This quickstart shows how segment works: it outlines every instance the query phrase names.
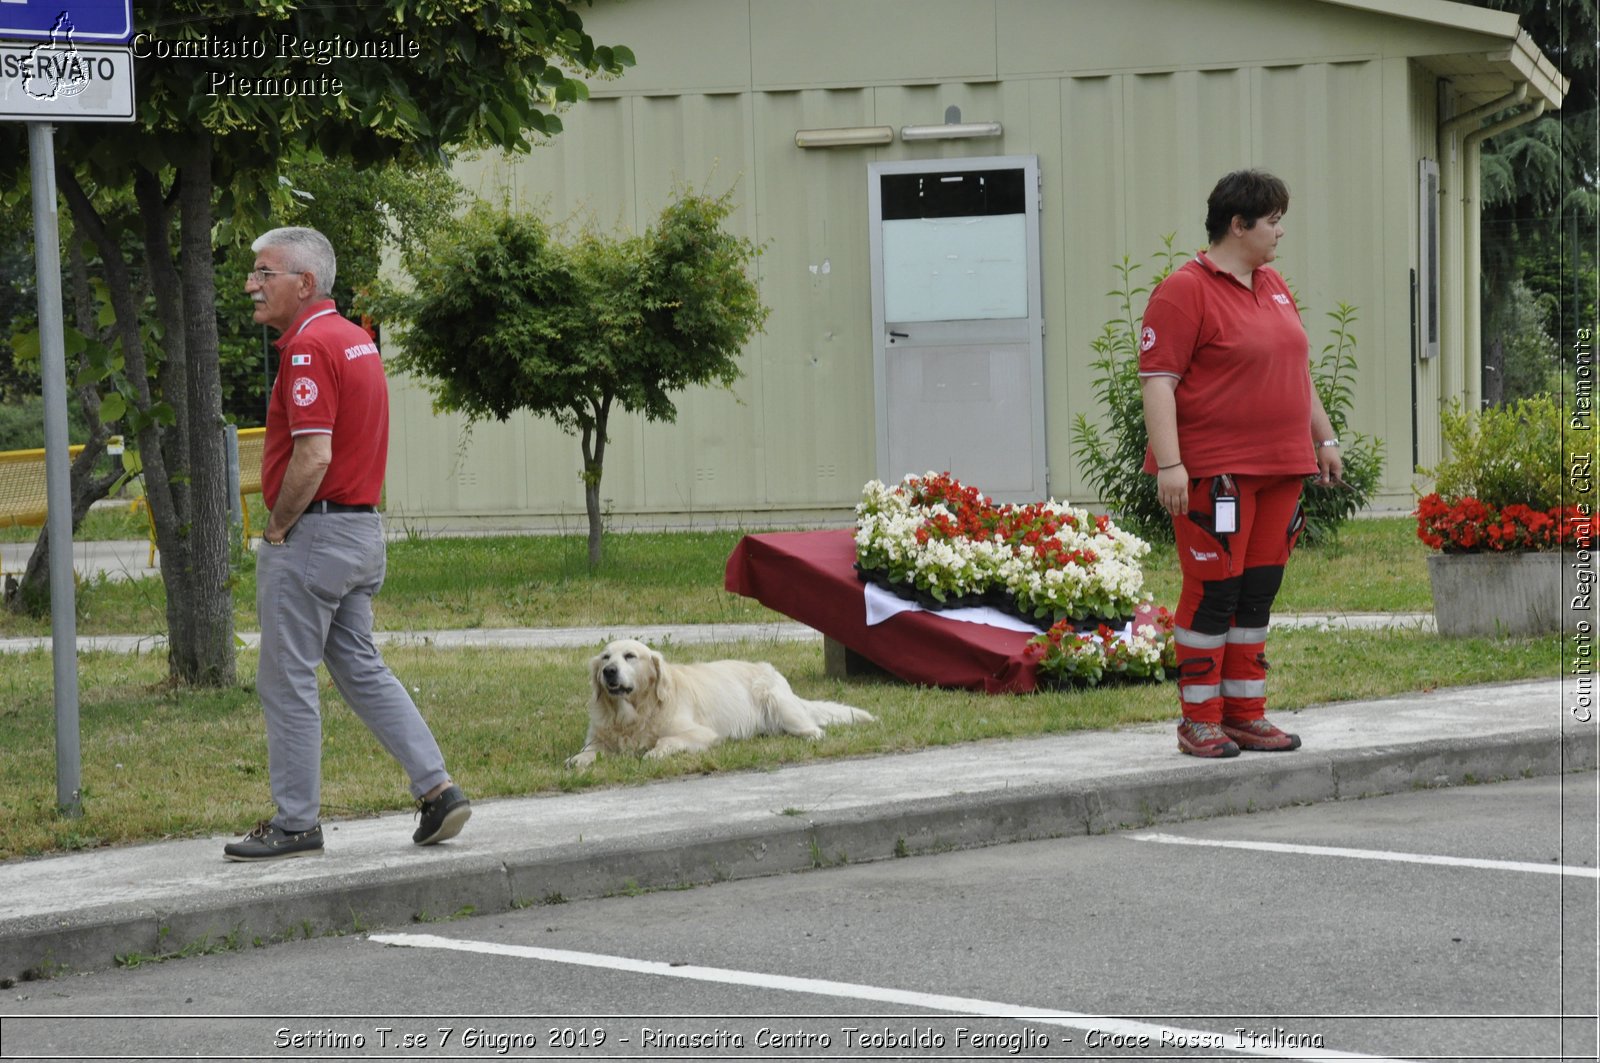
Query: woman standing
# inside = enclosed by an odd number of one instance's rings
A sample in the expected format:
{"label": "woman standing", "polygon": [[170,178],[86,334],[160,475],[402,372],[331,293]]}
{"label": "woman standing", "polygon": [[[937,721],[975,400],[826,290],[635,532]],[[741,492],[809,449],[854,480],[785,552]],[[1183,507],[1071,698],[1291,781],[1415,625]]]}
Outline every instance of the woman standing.
{"label": "woman standing", "polygon": [[1271,607],[1304,520],[1299,506],[1303,477],[1315,473],[1319,484],[1343,483],[1339,443],[1311,381],[1309,342],[1285,280],[1271,268],[1290,198],[1284,182],[1268,173],[1247,169],[1223,176],[1208,198],[1207,229],[1210,247],[1167,277],[1151,295],[1141,329],[1139,370],[1149,446],[1143,470],[1156,476],[1159,501],[1173,517],[1182,583],[1175,623],[1182,720],[1177,728],[1180,751],[1200,757],[1232,757],[1245,750],[1284,751],[1298,748],[1301,740],[1266,721],[1266,642]]}

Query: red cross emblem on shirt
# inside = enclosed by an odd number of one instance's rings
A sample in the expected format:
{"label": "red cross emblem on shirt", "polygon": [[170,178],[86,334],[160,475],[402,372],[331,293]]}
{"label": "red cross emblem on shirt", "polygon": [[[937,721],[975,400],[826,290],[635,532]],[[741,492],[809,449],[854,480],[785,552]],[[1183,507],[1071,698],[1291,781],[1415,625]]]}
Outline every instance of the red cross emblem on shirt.
{"label": "red cross emblem on shirt", "polygon": [[298,406],[307,406],[316,401],[318,393],[316,383],[308,377],[299,377],[293,383],[291,391],[294,403]]}

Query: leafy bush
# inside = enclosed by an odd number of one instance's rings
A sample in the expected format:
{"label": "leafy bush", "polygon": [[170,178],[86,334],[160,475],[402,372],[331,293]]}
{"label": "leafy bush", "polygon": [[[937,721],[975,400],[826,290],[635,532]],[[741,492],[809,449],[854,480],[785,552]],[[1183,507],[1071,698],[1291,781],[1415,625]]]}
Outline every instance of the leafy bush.
{"label": "leafy bush", "polygon": [[1106,415],[1105,429],[1080,413],[1075,420],[1072,432],[1075,455],[1082,465],[1085,479],[1121,525],[1150,540],[1173,541],[1171,520],[1157,497],[1155,478],[1141,473],[1147,442],[1138,365],[1137,335],[1147,295],[1171,272],[1179,255],[1172,247],[1175,234],[1163,236],[1163,249],[1155,254],[1156,271],[1148,285],[1135,286],[1134,275],[1143,268],[1125,255],[1116,269],[1120,284],[1108,294],[1119,300],[1119,314],[1107,322],[1091,346],[1098,356],[1090,363],[1097,374],[1091,383]]}
{"label": "leafy bush", "polygon": [[[0,402],[0,451],[44,448],[45,444],[44,415],[44,402],[41,396],[34,395],[12,402]],[[75,402],[70,402],[67,409],[69,442],[81,443],[88,437],[88,431],[80,406]]]}
{"label": "leafy bush", "polygon": [[1312,380],[1342,448],[1344,486],[1307,483],[1302,499],[1306,523],[1302,541],[1311,545],[1335,539],[1340,525],[1368,503],[1381,478],[1384,460],[1379,443],[1370,436],[1352,431],[1348,425],[1348,412],[1353,402],[1352,384],[1357,366],[1353,351],[1357,341],[1349,326],[1357,319],[1354,306],[1341,302],[1326,315],[1333,320],[1331,339],[1312,368]]}
{"label": "leafy bush", "polygon": [[[1075,456],[1082,465],[1084,477],[1120,524],[1151,540],[1173,541],[1171,519],[1157,498],[1155,478],[1141,472],[1147,444],[1138,361],[1137,335],[1148,294],[1171,272],[1180,254],[1172,249],[1174,234],[1168,234],[1153,258],[1154,273],[1148,285],[1135,285],[1135,275],[1143,268],[1125,256],[1116,269],[1120,285],[1107,294],[1119,299],[1119,311],[1091,344],[1098,356],[1091,364],[1097,374],[1092,383],[1106,417],[1103,427],[1079,413],[1072,429]],[[1334,539],[1341,524],[1368,503],[1381,477],[1384,459],[1377,440],[1348,429],[1348,413],[1353,400],[1356,338],[1350,327],[1356,319],[1355,307],[1342,303],[1327,315],[1334,320],[1331,339],[1311,369],[1314,386],[1343,445],[1345,487],[1308,484],[1303,499],[1306,523],[1302,541],[1310,545]]]}
{"label": "leafy bush", "polygon": [[1521,399],[1506,406],[1487,408],[1474,414],[1457,404],[1441,414],[1442,432],[1448,456],[1435,467],[1418,471],[1434,479],[1437,493],[1450,502],[1470,497],[1497,510],[1516,503],[1544,511],[1565,503],[1594,503],[1594,487],[1578,495],[1564,474],[1563,409],[1551,395]]}

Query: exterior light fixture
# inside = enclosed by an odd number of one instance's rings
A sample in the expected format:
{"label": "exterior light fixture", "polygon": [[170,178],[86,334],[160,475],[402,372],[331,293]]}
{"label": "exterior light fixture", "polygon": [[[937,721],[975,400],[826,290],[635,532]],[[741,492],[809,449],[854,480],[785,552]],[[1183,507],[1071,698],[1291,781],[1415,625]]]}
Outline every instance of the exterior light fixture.
{"label": "exterior light fixture", "polygon": [[852,147],[890,144],[893,140],[893,129],[889,126],[865,126],[799,130],[795,135],[795,144],[801,148]]}
{"label": "exterior light fixture", "polygon": [[934,125],[910,125],[901,127],[900,134],[902,139],[907,141],[949,139],[987,138],[1000,136],[1004,131],[1001,122],[959,122]]}

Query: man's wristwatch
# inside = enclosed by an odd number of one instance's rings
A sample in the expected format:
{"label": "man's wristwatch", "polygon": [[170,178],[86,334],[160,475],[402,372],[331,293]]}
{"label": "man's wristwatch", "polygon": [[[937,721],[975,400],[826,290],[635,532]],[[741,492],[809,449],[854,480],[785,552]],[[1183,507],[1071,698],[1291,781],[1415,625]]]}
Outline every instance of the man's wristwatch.
{"label": "man's wristwatch", "polygon": [[1317,443],[1317,449],[1321,449],[1331,447],[1341,447],[1342,445],[1336,437],[1331,439],[1322,440]]}

